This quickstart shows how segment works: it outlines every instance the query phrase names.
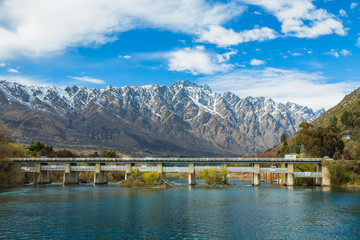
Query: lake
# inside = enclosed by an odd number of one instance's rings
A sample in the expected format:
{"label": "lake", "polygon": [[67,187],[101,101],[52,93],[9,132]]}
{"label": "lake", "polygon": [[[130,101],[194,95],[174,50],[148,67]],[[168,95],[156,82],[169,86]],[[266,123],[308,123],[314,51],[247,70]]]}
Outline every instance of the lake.
{"label": "lake", "polygon": [[208,188],[200,184],[195,187],[188,187],[185,180],[176,180],[180,185],[170,189],[137,189],[117,188],[115,183],[104,186],[81,185],[64,187],[59,184],[54,184],[37,187],[31,185],[18,188],[0,189],[0,239],[165,239],[360,239],[360,191],[339,190],[317,187],[295,187],[290,189],[280,186],[263,185],[259,187],[253,187],[248,183],[233,182],[233,186],[226,188]]}

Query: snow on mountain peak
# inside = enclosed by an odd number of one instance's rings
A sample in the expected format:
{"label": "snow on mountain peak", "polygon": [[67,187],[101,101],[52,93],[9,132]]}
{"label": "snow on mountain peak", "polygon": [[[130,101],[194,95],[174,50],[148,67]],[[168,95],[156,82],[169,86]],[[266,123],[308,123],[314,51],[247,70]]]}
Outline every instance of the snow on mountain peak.
{"label": "snow on mountain peak", "polygon": [[212,92],[209,86],[200,86],[194,83],[187,81],[179,81],[168,87],[155,84],[143,86],[133,86],[117,87],[109,86],[104,89],[91,89],[84,87],[77,86],[67,87],[65,89],[54,87],[25,86],[17,83],[12,83],[5,81],[0,81],[0,90],[10,101],[17,102],[32,109],[41,109],[50,113],[57,113],[61,115],[73,112],[80,112],[85,110],[92,101],[102,107],[109,109],[109,106],[117,106],[124,109],[131,107],[135,109],[139,112],[150,112],[152,115],[161,116],[161,106],[166,105],[170,109],[178,114],[183,115],[188,114],[183,111],[190,111],[194,112],[192,119],[199,115],[201,111],[216,115],[222,118],[225,118],[224,114],[231,115],[234,122],[240,123],[247,119],[249,114],[255,114],[258,122],[265,116],[269,115],[275,118],[280,118],[289,115],[299,120],[311,122],[323,113],[323,109],[316,112],[306,106],[302,106],[289,102],[285,104],[277,103],[270,98],[260,97],[247,97],[242,99],[232,93],[227,93],[221,94]]}

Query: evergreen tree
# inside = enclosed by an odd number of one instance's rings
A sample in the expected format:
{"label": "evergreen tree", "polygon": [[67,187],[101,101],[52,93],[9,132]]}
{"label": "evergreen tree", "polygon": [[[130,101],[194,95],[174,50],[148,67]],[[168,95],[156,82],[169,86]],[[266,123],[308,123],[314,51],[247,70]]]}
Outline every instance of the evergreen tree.
{"label": "evergreen tree", "polygon": [[344,111],[342,115],[341,116],[341,120],[342,124],[346,127],[353,127],[352,115],[353,115],[352,113],[348,111]]}
{"label": "evergreen tree", "polygon": [[335,129],[336,129],[338,121],[337,117],[335,116],[333,116],[330,120],[330,127],[334,128]]}

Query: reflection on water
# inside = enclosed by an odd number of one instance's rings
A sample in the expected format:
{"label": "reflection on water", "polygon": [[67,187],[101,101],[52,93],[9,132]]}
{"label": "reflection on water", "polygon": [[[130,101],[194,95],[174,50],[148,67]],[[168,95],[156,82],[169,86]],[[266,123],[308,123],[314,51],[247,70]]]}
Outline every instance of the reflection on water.
{"label": "reflection on water", "polygon": [[266,186],[254,188],[245,183],[239,183],[228,188],[211,188],[200,186],[189,188],[186,184],[186,180],[177,180],[180,185],[171,189],[133,189],[119,188],[114,184],[106,186],[98,186],[84,185],[63,187],[55,184],[42,187],[27,186],[27,187],[0,190],[0,239],[17,239],[21,238],[38,239],[50,238],[55,239],[73,238],[82,239],[114,238],[118,239],[129,238],[137,239],[141,238],[152,239],[181,239],[185,238],[210,239],[237,239],[241,238],[260,239],[266,238],[275,239],[306,239],[345,238],[356,239],[360,238],[360,191],[337,191],[319,188],[293,188]]}

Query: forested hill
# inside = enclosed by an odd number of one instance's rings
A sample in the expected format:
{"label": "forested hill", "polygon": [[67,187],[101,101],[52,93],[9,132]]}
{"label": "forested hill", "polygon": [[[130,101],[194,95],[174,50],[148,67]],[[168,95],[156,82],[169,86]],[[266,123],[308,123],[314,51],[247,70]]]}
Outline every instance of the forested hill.
{"label": "forested hill", "polygon": [[284,137],[281,144],[274,148],[264,153],[258,155],[258,156],[269,157],[280,156],[289,153],[295,153],[302,154],[307,157],[321,157],[328,156],[335,159],[347,159],[360,160],[360,88],[359,88],[350,94],[345,96],[341,102],[327,111],[313,122],[311,123],[303,123],[300,125],[301,129],[296,133],[288,138]]}
{"label": "forested hill", "polygon": [[325,113],[313,122],[314,127],[318,127],[335,126],[343,140],[344,144],[343,159],[353,159],[360,160],[360,87],[348,95],[344,97],[342,101],[334,107],[325,112]]}

